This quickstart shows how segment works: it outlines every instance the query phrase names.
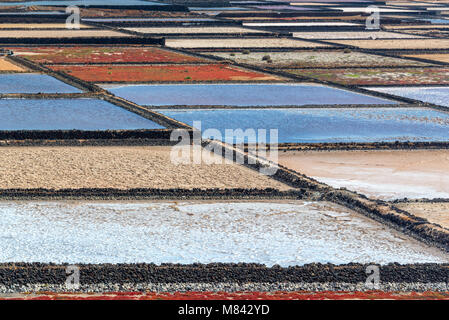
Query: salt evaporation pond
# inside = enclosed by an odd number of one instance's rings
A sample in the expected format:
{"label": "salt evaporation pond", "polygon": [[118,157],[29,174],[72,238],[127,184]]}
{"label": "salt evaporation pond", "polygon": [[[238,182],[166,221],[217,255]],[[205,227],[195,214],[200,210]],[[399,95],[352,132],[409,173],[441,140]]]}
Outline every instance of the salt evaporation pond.
{"label": "salt evaporation pond", "polygon": [[441,87],[414,87],[409,86],[405,87],[373,87],[365,88],[371,90],[391,94],[398,96],[419,100],[424,102],[436,104],[449,107],[449,87],[439,86]]}
{"label": "salt evaporation pond", "polygon": [[141,0],[125,0],[127,1],[119,0],[52,0],[50,1],[33,1],[11,2],[4,2],[0,3],[0,6],[83,6],[106,5],[104,6],[113,5],[128,5],[143,6],[168,5],[158,2],[149,1]]}
{"label": "salt evaporation pond", "polygon": [[291,105],[295,106],[313,104],[392,104],[396,102],[335,88],[312,84],[193,84],[179,85],[106,85],[102,86],[116,95],[139,104],[157,106],[180,105],[216,105],[239,106],[274,106]]}
{"label": "salt evaporation pond", "polygon": [[20,73],[16,74],[0,74],[0,93],[4,94],[11,93],[79,93],[83,91],[67,84],[50,76],[42,74],[35,74]]}
{"label": "salt evaporation pond", "polygon": [[214,19],[200,18],[85,18],[81,20],[87,22],[142,22],[146,21],[167,22],[201,22],[218,21]]}
{"label": "salt evaporation pond", "polygon": [[102,100],[92,99],[0,99],[0,130],[87,130],[154,129],[164,128],[156,123],[131,112]]}
{"label": "salt evaporation pond", "polygon": [[445,263],[449,261],[447,255],[437,249],[432,248],[387,227],[338,205],[322,202],[282,201],[274,202],[222,202],[218,203],[202,202],[83,202],[0,202],[1,219],[0,226],[0,262],[109,263],[179,263],[183,264],[220,262],[225,263],[241,262],[288,266],[312,263],[326,263],[343,264],[353,262],[386,264],[391,262],[406,263]]}
{"label": "salt evaporation pond", "polygon": [[[201,122],[201,128],[196,124],[197,129],[202,129],[204,138],[221,139],[229,143],[236,142],[230,134],[226,139],[226,130],[246,129],[278,129],[278,143],[315,143],[338,142],[367,142],[398,141],[449,141],[449,114],[426,108],[307,108],[286,109],[251,109],[161,109],[156,111],[190,125],[197,121]],[[208,129],[217,129],[222,136],[214,136],[212,132],[204,132]],[[250,138],[245,138],[245,142],[254,143],[258,141]],[[276,141],[266,140],[272,143]]]}

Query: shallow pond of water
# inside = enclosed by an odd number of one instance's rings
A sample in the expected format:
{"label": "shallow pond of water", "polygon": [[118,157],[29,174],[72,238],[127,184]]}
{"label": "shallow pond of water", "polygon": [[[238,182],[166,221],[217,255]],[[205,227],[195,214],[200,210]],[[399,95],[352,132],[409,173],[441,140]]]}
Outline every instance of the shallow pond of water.
{"label": "shallow pond of water", "polygon": [[436,104],[449,107],[449,87],[416,87],[409,86],[405,87],[370,87],[366,89],[384,93],[392,94],[398,96],[419,100],[424,102]]}
{"label": "shallow pond of water", "polygon": [[203,18],[84,18],[86,19],[82,19],[82,21],[91,22],[143,22],[147,21],[164,22],[203,22],[216,21],[218,20]]}
{"label": "shallow pond of water", "polygon": [[0,3],[0,6],[78,6],[101,5],[136,5],[140,6],[151,5],[167,5],[159,2],[146,1],[134,0],[87,0],[53,0],[51,1],[34,1],[12,2],[4,2]]}
{"label": "shallow pond of water", "polygon": [[388,100],[330,87],[311,84],[204,84],[198,85],[183,84],[179,85],[102,85],[106,89],[119,96],[139,104],[159,106],[178,105],[217,105],[240,106],[269,106],[323,104],[391,104],[396,103]]}
{"label": "shallow pond of water", "polygon": [[284,267],[318,262],[340,264],[352,262],[386,264],[390,262],[408,263],[449,262],[448,257],[443,253],[347,209],[330,203],[293,201],[287,202],[222,202],[218,203],[202,202],[73,202],[0,202],[1,217],[0,222],[0,262],[109,263],[127,263],[142,262],[159,264],[164,263],[208,263],[219,262],[228,263],[237,262],[260,263],[270,266],[278,264]]}
{"label": "shallow pond of water", "polygon": [[[398,141],[449,141],[449,114],[429,109],[421,108],[320,108],[282,109],[253,109],[171,109],[162,109],[157,111],[177,120],[192,125],[197,121],[196,127],[202,130],[204,138],[215,138],[231,142],[235,141],[232,135],[227,135],[226,130],[268,129],[278,129],[278,142],[283,143],[367,142]],[[205,131],[207,129],[217,129],[218,137]],[[245,138],[245,142],[258,142],[253,138]],[[276,141],[271,139],[267,141],[273,143]]]}
{"label": "shallow pond of water", "polygon": [[78,93],[83,91],[67,84],[48,75],[40,74],[16,73],[18,74],[0,74],[0,93],[73,93]]}
{"label": "shallow pond of water", "polygon": [[89,130],[152,129],[159,129],[163,127],[156,123],[131,112],[102,100],[88,99],[0,99],[0,130]]}

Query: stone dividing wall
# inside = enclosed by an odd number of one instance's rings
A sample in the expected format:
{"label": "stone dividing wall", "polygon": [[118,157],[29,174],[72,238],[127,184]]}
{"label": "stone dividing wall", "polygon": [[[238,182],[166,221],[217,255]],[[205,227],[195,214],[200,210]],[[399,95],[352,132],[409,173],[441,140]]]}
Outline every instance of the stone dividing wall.
{"label": "stone dividing wall", "polygon": [[98,131],[70,130],[27,130],[5,131],[0,130],[0,140],[52,140],[57,139],[61,140],[80,139],[159,139],[169,140],[172,130],[166,129],[151,129],[147,130],[112,130]]}
{"label": "stone dividing wall", "polygon": [[[295,151],[321,151],[350,150],[416,150],[427,149],[431,150],[442,149],[449,149],[449,142],[401,142],[385,142],[363,143],[280,143],[278,146],[278,152]],[[253,151],[258,149],[260,147],[249,145],[245,145],[245,151]],[[270,144],[265,147],[268,151],[270,148]]]}
{"label": "stone dividing wall", "polygon": [[[239,291],[243,289],[258,291],[284,290],[289,291],[310,290],[350,290],[355,288],[360,291],[369,290],[365,285],[367,264],[349,264],[345,265],[315,264],[283,268],[279,266],[268,267],[256,264],[192,264],[188,265],[170,264],[163,264],[159,266],[152,264],[79,264],[80,289],[68,289],[65,284],[67,278],[66,269],[67,265],[62,265],[35,263],[2,263],[0,267],[0,293],[50,291],[63,292],[76,291],[106,292],[129,291],[144,291],[148,290],[165,292],[176,291],[192,291]],[[449,264],[422,264],[408,265],[390,264],[379,267],[380,285],[396,291],[411,289],[416,291],[435,290],[447,291],[448,272]]]}
{"label": "stone dividing wall", "polygon": [[282,199],[290,199],[299,200],[308,198],[308,193],[304,190],[298,190],[280,191],[272,188],[260,189],[237,188],[229,189],[201,189],[197,188],[189,189],[180,189],[182,188],[168,189],[137,188],[123,190],[111,188],[85,188],[81,189],[63,189],[59,190],[47,189],[4,189],[0,190],[0,200],[61,200],[74,199],[83,200],[104,200],[108,199],[121,200],[135,200],[139,199],[146,200],[202,200],[206,199],[223,200],[249,200]]}

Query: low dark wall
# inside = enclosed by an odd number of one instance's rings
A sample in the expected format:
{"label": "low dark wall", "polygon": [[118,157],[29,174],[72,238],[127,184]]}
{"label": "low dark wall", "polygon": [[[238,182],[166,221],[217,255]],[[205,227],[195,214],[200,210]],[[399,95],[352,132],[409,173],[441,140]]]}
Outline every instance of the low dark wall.
{"label": "low dark wall", "polygon": [[[369,265],[359,264],[338,265],[326,264],[310,264],[302,266],[283,268],[274,266],[270,268],[256,264],[220,264],[193,264],[189,265],[165,264],[159,266],[152,264],[121,264],[77,265],[80,269],[80,281],[83,285],[88,284],[111,283],[123,284],[128,283],[219,283],[226,282],[249,283],[278,283],[282,282],[301,283],[326,283],[330,282],[359,283],[364,283],[367,278],[366,269]],[[64,284],[67,278],[66,265],[43,264],[37,263],[30,264],[20,263],[6,263],[0,265],[0,274],[1,284],[8,286],[17,285],[40,284]],[[380,267],[381,282],[420,283],[447,283],[449,265],[429,264],[403,265],[392,264]]]}
{"label": "low dark wall", "polygon": [[37,23],[41,24],[48,23],[64,23],[69,15],[63,14],[34,14],[36,15],[29,14],[25,15],[21,14],[7,14],[9,15],[0,14],[0,18],[2,23],[18,23],[22,24],[29,23]]}
{"label": "low dark wall", "polygon": [[0,131],[0,140],[8,140],[13,139],[17,140],[38,139],[127,139],[131,138],[136,139],[142,138],[149,139],[161,139],[170,140],[171,130],[156,129],[154,130],[117,130],[95,131],[69,130],[28,130],[6,131]]}
{"label": "low dark wall", "polygon": [[139,199],[177,200],[182,199],[192,199],[237,200],[294,199],[301,199],[307,196],[304,190],[300,190],[280,191],[272,188],[262,189],[247,189],[243,188],[221,189],[201,189],[197,188],[189,189],[179,189],[181,188],[167,189],[137,188],[133,189],[95,188],[71,189],[66,189],[56,190],[39,188],[41,189],[0,189],[0,199],[5,200],[28,200],[51,199],[77,199],[81,200],[98,199],[130,199],[134,200]]}

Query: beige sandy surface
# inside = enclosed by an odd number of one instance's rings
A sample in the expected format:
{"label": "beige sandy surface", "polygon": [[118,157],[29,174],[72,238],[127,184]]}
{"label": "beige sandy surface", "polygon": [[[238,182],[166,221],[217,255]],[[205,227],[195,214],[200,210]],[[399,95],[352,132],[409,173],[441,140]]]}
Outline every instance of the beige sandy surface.
{"label": "beige sandy surface", "polygon": [[132,35],[106,30],[30,30],[22,31],[18,32],[17,30],[0,30],[0,38],[6,38],[10,37],[19,38],[38,38],[43,37],[48,38],[52,38],[85,37],[127,37]]}
{"label": "beige sandy surface", "polygon": [[[170,155],[172,148],[156,146],[152,147],[140,146],[136,147],[1,147],[0,152],[0,189],[13,188],[51,188],[55,189],[72,188],[160,188],[164,189],[173,188],[267,188],[271,187],[285,190],[289,187],[240,165],[232,164],[191,164],[177,165],[171,162]],[[220,158],[211,158],[210,153],[205,153],[205,159],[223,160]]]}
{"label": "beige sandy surface", "polygon": [[322,44],[304,41],[295,40],[283,38],[266,38],[262,39],[166,39],[166,46],[170,47],[187,48],[278,48],[282,47],[286,48],[293,47],[297,48],[316,47],[321,47],[332,46],[330,45]]}
{"label": "beige sandy surface", "polygon": [[449,54],[414,54],[410,55],[404,55],[404,57],[408,57],[424,59],[442,62],[449,63]]}
{"label": "beige sandy surface", "polygon": [[255,30],[247,28],[233,27],[183,27],[185,28],[169,27],[162,28],[154,27],[144,27],[142,28],[126,28],[124,29],[142,33],[159,34],[233,34],[256,33],[263,33],[266,31]]}
{"label": "beige sandy surface", "polygon": [[403,32],[408,32],[404,29],[437,29],[442,28],[440,29],[445,29],[449,28],[449,25],[447,24],[429,24],[427,25],[400,25],[382,26],[387,30],[404,30]]}
{"label": "beige sandy surface", "polygon": [[403,1],[405,2],[397,1],[388,1],[387,0],[386,5],[405,6],[432,6],[431,1],[427,2],[409,2]]}
{"label": "beige sandy surface", "polygon": [[305,174],[334,187],[345,187],[350,190],[359,192],[371,197],[388,200],[404,198],[449,198],[449,150],[418,150],[410,151],[392,150],[390,151],[337,151],[325,152],[313,151],[307,152],[295,151],[279,153],[279,163],[301,173]]}
{"label": "beige sandy surface", "polygon": [[252,17],[223,17],[223,19],[230,20],[242,21],[246,21],[253,22],[254,20],[261,21],[302,21],[315,20],[319,19],[320,21],[327,20],[336,20],[343,21],[348,20],[352,21],[357,20],[365,20],[361,15],[339,16],[341,15],[335,16],[322,16],[316,17],[318,16],[309,15],[311,16],[299,16],[279,18],[280,17],[266,17],[262,16]]}
{"label": "beige sandy surface", "polygon": [[[21,23],[0,23],[0,29],[10,29],[14,28],[19,29],[64,29],[66,28],[66,24],[62,23],[27,23],[19,24]],[[91,28],[92,27],[86,25],[80,24],[80,28],[83,29],[87,28]]]}
{"label": "beige sandy surface", "polygon": [[4,71],[11,72],[22,72],[26,71],[26,70],[10,62],[4,58],[0,58],[0,72],[6,72]]}
{"label": "beige sandy surface", "polygon": [[376,31],[350,32],[346,31],[344,32],[294,32],[293,37],[308,39],[396,39],[419,38],[423,38],[422,36],[406,34],[401,34],[392,32]]}
{"label": "beige sandy surface", "polygon": [[357,26],[360,24],[348,22],[296,22],[292,21],[294,22],[247,22],[243,23],[244,26],[257,27],[296,27],[317,26],[324,27],[329,26],[327,27],[350,26]]}
{"label": "beige sandy surface", "polygon": [[445,49],[449,49],[449,39],[413,39],[413,41],[406,39],[395,39],[393,40],[332,40],[333,43],[335,43],[369,49]]}
{"label": "beige sandy surface", "polygon": [[410,202],[412,203],[405,203],[395,204],[395,206],[412,214],[426,219],[430,222],[438,224],[444,227],[449,229],[449,202],[444,202],[430,203],[420,202],[416,203]]}

